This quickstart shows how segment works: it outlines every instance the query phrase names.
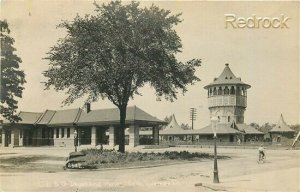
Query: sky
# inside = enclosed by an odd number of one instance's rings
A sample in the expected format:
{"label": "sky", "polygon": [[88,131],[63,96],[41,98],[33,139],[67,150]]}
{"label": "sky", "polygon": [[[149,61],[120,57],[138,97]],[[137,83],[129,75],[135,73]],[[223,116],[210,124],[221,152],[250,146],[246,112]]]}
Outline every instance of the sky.
{"label": "sky", "polygon": [[[300,116],[299,109],[300,105],[299,88],[299,62],[300,58],[299,49],[299,32],[300,10],[298,2],[236,2],[180,1],[142,1],[140,7],[148,6],[153,3],[161,8],[170,10],[172,14],[182,13],[182,22],[175,28],[182,41],[183,46],[182,53],[177,55],[178,60],[185,61],[195,58],[202,59],[202,66],[196,69],[196,75],[202,80],[188,87],[188,92],[184,95],[179,94],[178,99],[173,102],[163,100],[157,102],[154,90],[147,86],[141,88],[142,96],[136,96],[129,102],[130,106],[135,105],[154,116],[161,119],[174,113],[179,124],[184,123],[190,124],[189,111],[191,107],[198,109],[194,128],[199,129],[209,124],[209,114],[206,91],[203,87],[213,81],[214,78],[219,76],[227,63],[235,75],[242,78],[243,82],[252,85],[248,92],[248,104],[245,114],[245,123],[255,122],[260,124],[267,123],[278,123],[281,112],[289,125],[299,123]],[[14,46],[17,50],[16,54],[22,59],[21,69],[25,72],[27,81],[22,99],[19,100],[19,111],[43,112],[46,108],[56,110],[83,107],[84,99],[80,99],[68,106],[63,106],[62,102],[66,97],[65,92],[57,92],[52,89],[46,91],[43,82],[47,81],[41,73],[49,68],[48,61],[44,59],[51,46],[55,45],[58,39],[64,37],[66,33],[63,29],[57,29],[56,26],[64,20],[71,21],[76,15],[95,14],[93,1],[76,1],[72,0],[58,1],[13,1],[3,0],[1,4],[1,19],[7,19],[11,31],[11,35],[15,40]],[[287,22],[288,28],[261,28],[251,29],[247,28],[235,29],[225,27],[225,14],[234,14],[238,17],[247,18],[251,16],[275,18],[283,15],[290,18]],[[92,109],[108,108],[115,107],[109,100],[100,100],[92,104]],[[99,4],[104,3],[97,0]]]}

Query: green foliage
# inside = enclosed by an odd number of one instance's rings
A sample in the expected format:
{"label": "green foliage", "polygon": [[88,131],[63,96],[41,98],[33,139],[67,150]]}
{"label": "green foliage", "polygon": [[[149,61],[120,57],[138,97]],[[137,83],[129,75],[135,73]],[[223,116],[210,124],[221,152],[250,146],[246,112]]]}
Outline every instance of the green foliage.
{"label": "green foliage", "polygon": [[299,132],[300,130],[300,124],[297,124],[289,126],[292,128],[290,129],[296,130],[294,131]]}
{"label": "green foliage", "polygon": [[187,124],[182,123],[181,126],[182,129],[187,130],[191,130],[191,127]]}
{"label": "green foliage", "polygon": [[11,122],[15,122],[21,119],[15,114],[18,107],[18,102],[15,98],[21,98],[24,87],[22,86],[25,82],[25,76],[23,71],[19,69],[19,65],[22,61],[14,52],[17,50],[13,47],[14,39],[9,36],[10,31],[8,25],[7,21],[5,19],[4,21],[0,20],[1,55],[0,72],[0,103],[1,101],[0,110],[0,114]]}
{"label": "green foliage", "polygon": [[171,15],[171,11],[162,9],[154,5],[148,8],[140,8],[138,2],[132,2],[124,6],[120,1],[113,1],[101,6],[95,3],[97,15],[85,15],[85,17],[76,16],[73,21],[61,23],[58,27],[67,29],[67,36],[59,40],[56,45],[51,48],[46,59],[49,60],[50,68],[43,73],[48,79],[45,85],[48,90],[52,85],[56,91],[65,90],[68,95],[64,103],[68,104],[81,97],[87,96],[89,101],[96,101],[100,98],[107,98],[120,109],[120,142],[124,150],[124,132],[126,113],[126,109],[129,99],[133,99],[135,95],[140,95],[139,89],[146,84],[148,84],[155,89],[157,97],[164,97],[169,100],[177,99],[178,89],[183,93],[187,91],[187,85],[192,84],[200,79],[194,75],[195,71],[195,67],[200,66],[200,60],[193,59],[184,63],[177,60],[175,54],[181,52],[182,44],[180,38],[173,27],[181,22],[179,15]]}

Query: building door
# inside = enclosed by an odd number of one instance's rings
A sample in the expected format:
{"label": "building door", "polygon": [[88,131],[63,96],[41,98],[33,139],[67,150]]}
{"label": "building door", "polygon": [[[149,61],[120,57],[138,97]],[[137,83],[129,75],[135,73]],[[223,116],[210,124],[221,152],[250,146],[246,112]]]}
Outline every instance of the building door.
{"label": "building door", "polygon": [[230,142],[234,142],[234,136],[232,135],[230,135],[230,139],[229,137]]}
{"label": "building door", "polygon": [[80,132],[81,130],[80,138],[81,136],[81,145],[90,145],[91,143],[91,128],[89,127],[83,127],[85,128],[81,128]]}
{"label": "building door", "polygon": [[101,128],[97,128],[96,131],[96,142],[97,140],[96,144],[98,145],[99,144],[108,144],[108,136],[106,136],[106,133],[107,129],[100,127]]}

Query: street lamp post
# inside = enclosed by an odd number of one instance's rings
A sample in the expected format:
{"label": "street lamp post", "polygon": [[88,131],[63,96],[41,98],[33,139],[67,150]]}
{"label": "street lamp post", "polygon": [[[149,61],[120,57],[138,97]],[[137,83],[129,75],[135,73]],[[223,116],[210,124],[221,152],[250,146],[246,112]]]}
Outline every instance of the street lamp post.
{"label": "street lamp post", "polygon": [[75,152],[77,152],[78,140],[78,134],[75,128],[74,133],[74,142]]}
{"label": "street lamp post", "polygon": [[214,176],[213,183],[219,183],[218,171],[217,160],[217,142],[216,144],[217,138],[217,127],[218,129],[217,125],[219,120],[217,117],[212,117],[211,120],[211,124],[214,135],[214,172],[213,170]]}

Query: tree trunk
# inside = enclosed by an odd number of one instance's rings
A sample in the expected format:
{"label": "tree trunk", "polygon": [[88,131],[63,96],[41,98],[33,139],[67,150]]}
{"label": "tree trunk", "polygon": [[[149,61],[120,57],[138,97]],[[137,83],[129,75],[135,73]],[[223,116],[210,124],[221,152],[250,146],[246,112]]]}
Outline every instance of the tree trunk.
{"label": "tree trunk", "polygon": [[125,128],[126,112],[127,106],[123,107],[121,107],[119,108],[120,114],[120,119],[119,136],[119,152],[124,153],[125,153]]}

